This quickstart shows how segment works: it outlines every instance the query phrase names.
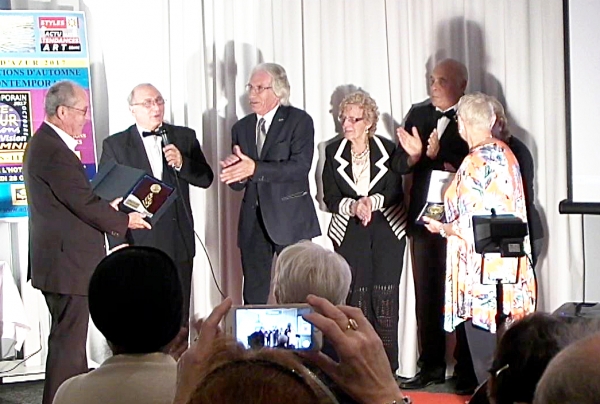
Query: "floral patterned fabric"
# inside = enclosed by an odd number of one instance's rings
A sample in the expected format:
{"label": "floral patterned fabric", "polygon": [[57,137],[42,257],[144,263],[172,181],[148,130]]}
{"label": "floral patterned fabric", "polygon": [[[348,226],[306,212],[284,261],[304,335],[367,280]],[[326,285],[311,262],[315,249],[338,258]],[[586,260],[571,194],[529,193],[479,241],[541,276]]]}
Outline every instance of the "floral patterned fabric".
{"label": "floral patterned fabric", "polygon": [[[495,317],[496,313],[496,278],[514,284],[504,284],[504,313],[509,315],[509,321],[517,319],[535,310],[537,294],[534,271],[527,257],[515,258],[501,258],[499,254],[485,253],[482,276],[482,255],[475,252],[472,219],[473,215],[490,215],[493,208],[497,214],[510,213],[526,221],[527,217],[523,185],[517,160],[506,144],[498,140],[494,140],[479,146],[474,147],[463,161],[445,195],[446,222],[452,223],[453,229],[459,236],[448,236],[444,320],[444,328],[451,333],[461,322],[471,319],[473,324],[492,332],[496,331]],[[523,243],[527,255],[532,254],[528,235]]]}

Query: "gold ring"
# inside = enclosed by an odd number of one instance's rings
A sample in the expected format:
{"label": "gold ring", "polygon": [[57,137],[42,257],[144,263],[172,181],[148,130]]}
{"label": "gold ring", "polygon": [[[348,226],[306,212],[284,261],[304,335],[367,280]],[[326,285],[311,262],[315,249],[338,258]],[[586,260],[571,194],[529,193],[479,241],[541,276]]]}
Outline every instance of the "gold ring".
{"label": "gold ring", "polygon": [[358,331],[358,324],[355,319],[350,318],[348,319],[348,323],[346,329],[346,330],[350,330],[351,329],[356,331],[357,329]]}

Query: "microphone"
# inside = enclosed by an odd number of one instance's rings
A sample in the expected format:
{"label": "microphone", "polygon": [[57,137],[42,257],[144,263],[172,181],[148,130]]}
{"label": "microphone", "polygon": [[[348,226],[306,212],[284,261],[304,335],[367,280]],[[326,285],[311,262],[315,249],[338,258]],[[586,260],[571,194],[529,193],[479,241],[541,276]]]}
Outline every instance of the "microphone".
{"label": "microphone", "polygon": [[162,140],[163,146],[164,147],[170,144],[172,144],[171,143],[168,138],[166,129],[163,125],[157,129],[157,135],[161,136]]}

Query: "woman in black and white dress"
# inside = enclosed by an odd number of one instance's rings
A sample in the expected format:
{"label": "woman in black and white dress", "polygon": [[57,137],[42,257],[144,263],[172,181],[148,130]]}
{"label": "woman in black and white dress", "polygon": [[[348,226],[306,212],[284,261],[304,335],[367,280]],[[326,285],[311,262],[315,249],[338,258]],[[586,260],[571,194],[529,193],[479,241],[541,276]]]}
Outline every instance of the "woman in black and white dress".
{"label": "woman in black and white dress", "polygon": [[324,201],[333,216],[327,233],[333,242],[335,250],[347,260],[352,270],[352,283],[347,304],[359,307],[372,324],[382,340],[393,372],[398,369],[398,329],[399,283],[402,270],[405,245],[406,212],[403,203],[402,177],[390,170],[390,158],[396,146],[391,141],[375,134],[379,113],[375,101],[366,93],[359,91],[345,97],[340,106],[340,120],[344,133],[344,137],[329,144],[326,149],[326,159],[323,174]]}

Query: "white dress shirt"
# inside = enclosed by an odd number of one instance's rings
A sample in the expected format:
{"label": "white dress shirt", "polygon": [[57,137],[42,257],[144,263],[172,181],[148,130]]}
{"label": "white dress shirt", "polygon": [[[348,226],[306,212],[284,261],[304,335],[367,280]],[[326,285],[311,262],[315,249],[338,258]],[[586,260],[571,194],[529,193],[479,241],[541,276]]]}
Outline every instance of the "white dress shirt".
{"label": "white dress shirt", "polygon": [[272,123],[274,116],[276,113],[279,107],[279,105],[278,105],[270,111],[265,114],[266,115],[261,115],[257,114],[257,122],[259,122],[261,118],[264,118],[265,122],[265,133],[268,133],[270,127]]}
{"label": "white dress shirt", "polygon": [[141,134],[144,132],[150,132],[149,130],[145,129],[140,126],[136,124],[136,126],[143,142],[146,152],[152,171],[154,177],[158,179],[162,180],[163,167],[163,163],[162,138],[159,136],[149,136],[145,137]]}
{"label": "white dress shirt", "polygon": [[[450,122],[450,119],[445,116],[440,117],[437,122],[437,127],[438,139],[441,139],[442,135],[443,135],[445,130]],[[457,104],[455,104],[455,105],[447,109],[442,111],[442,110],[436,107],[436,111],[445,112],[452,110],[456,110],[457,106]]]}

